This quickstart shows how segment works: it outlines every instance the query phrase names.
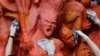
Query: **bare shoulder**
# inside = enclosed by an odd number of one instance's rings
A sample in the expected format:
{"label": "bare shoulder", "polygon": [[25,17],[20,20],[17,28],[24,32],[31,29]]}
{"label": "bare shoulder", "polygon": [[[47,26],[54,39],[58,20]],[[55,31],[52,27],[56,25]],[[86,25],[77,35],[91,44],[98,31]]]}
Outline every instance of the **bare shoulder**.
{"label": "bare shoulder", "polygon": [[57,47],[55,48],[63,48],[64,44],[63,43],[60,39],[53,38],[55,46]]}

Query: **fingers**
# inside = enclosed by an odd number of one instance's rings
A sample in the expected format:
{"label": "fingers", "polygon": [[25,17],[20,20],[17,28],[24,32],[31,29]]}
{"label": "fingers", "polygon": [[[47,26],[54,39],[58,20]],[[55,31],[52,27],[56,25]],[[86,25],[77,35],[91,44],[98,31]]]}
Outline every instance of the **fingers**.
{"label": "fingers", "polygon": [[97,16],[95,12],[90,9],[88,11],[87,9],[87,14],[90,19],[92,20],[96,18]]}
{"label": "fingers", "polygon": [[87,13],[89,18],[90,19],[96,24],[98,24],[100,21],[97,16],[95,12],[90,9],[86,11],[88,12]]}
{"label": "fingers", "polygon": [[86,41],[89,37],[80,30],[76,30],[77,34],[79,35]]}
{"label": "fingers", "polygon": [[54,54],[55,52],[55,50],[54,41],[50,40],[50,41],[46,46],[46,48],[49,56],[49,54]]}
{"label": "fingers", "polygon": [[50,54],[54,55],[55,51],[55,47],[54,42],[53,40],[43,39],[39,41],[38,44],[43,50],[48,52],[48,55],[52,55]]}
{"label": "fingers", "polygon": [[11,27],[10,28],[10,34],[11,36],[15,36],[16,31],[19,29],[19,25],[17,20],[14,20],[12,23]]}
{"label": "fingers", "polygon": [[96,13],[90,9],[88,11],[87,9],[87,14],[91,16],[96,16]]}

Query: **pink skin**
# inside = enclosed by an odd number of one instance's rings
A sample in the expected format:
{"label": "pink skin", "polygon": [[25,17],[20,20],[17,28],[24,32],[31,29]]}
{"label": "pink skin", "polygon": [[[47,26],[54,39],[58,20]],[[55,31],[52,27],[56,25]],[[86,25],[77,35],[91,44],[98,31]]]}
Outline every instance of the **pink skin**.
{"label": "pink skin", "polygon": [[[28,50],[29,51],[31,48],[32,50],[32,44],[30,35],[28,34],[26,22],[25,22],[27,18],[27,17],[25,13],[26,11],[23,10],[27,10],[26,7],[25,8],[23,4],[26,2],[23,0],[15,0],[18,10],[18,14],[19,18],[18,18],[21,28],[22,34],[20,40],[20,45],[18,53],[19,52],[18,56],[19,55],[24,56],[25,55],[29,55],[27,54],[26,54],[24,50]],[[29,52],[27,52],[27,53],[28,53]]]}
{"label": "pink skin", "polygon": [[4,18],[0,18],[0,22],[1,20],[0,25],[0,56],[4,56],[5,52],[5,49],[7,41],[8,34],[9,34],[6,23],[5,24]]}
{"label": "pink skin", "polygon": [[[41,9],[40,12],[40,18],[38,24],[37,30],[36,31],[33,35],[32,40],[32,44],[33,42],[34,47],[30,52],[28,56],[36,56],[34,55],[41,56],[48,56],[47,52],[43,50],[43,49],[38,46],[37,42],[42,39],[44,39],[51,38],[51,35],[54,30],[56,26],[56,19],[57,13],[54,9],[50,7],[51,6],[47,4],[49,3],[45,4],[47,3],[43,4],[42,4],[40,8]],[[56,39],[53,38],[52,40],[54,40],[56,49],[56,55],[58,56],[62,56],[61,49],[63,44],[60,40]],[[50,10],[50,8],[51,8],[51,9]]]}
{"label": "pink skin", "polygon": [[[40,21],[42,22],[41,23],[40,28],[43,33],[46,37],[49,37],[52,33],[55,27],[56,21],[55,20],[53,21],[52,19],[50,23],[50,20],[44,19]],[[41,29],[41,27],[42,27],[42,28]]]}
{"label": "pink skin", "polygon": [[[54,11],[50,11],[48,8],[48,12],[46,11],[41,12],[41,19],[43,20],[40,20],[40,29],[46,37],[47,37],[51,35],[53,31],[56,26],[56,16],[55,18],[56,14],[55,15]],[[49,13],[49,14],[48,15],[48,13]]]}
{"label": "pink skin", "polygon": [[34,0],[35,3],[39,3],[39,0]]}
{"label": "pink skin", "polygon": [[[28,20],[27,18],[25,22],[26,22],[26,28],[28,33],[32,36],[32,35],[35,30],[36,28],[37,30],[36,24],[37,26],[39,12],[39,8],[34,5],[32,5],[31,9],[30,7],[28,18],[27,16]],[[35,12],[35,13],[34,14],[34,12]]]}
{"label": "pink skin", "polygon": [[[22,15],[22,18],[19,18],[19,21],[21,25],[21,29],[22,29],[23,35],[25,33],[25,34],[29,34],[30,35],[32,33],[32,31],[34,31],[34,28],[35,28],[38,19],[38,14],[40,13],[38,12],[39,10],[38,10],[38,7],[36,5],[34,5],[34,0],[33,1],[31,0],[28,1],[27,0],[24,1],[24,0],[16,0],[16,3],[18,8],[19,16],[20,17],[20,13]],[[34,13],[34,12],[36,12]],[[27,31],[25,32],[25,31]],[[31,4],[30,4],[31,3]],[[22,14],[21,13],[22,13]],[[24,13],[24,14],[23,13]],[[27,19],[28,18],[28,19]],[[26,33],[27,32],[27,33]]]}
{"label": "pink skin", "polygon": [[[56,19],[58,11],[57,13],[54,8],[55,7],[57,6],[53,6],[49,7],[47,2],[43,3],[41,3],[41,6],[39,8],[33,4],[31,4],[31,6],[29,10],[29,14],[25,19],[24,15],[25,17],[25,14],[23,14],[23,10],[24,12],[23,7],[25,7],[21,5],[21,3],[22,5],[21,0],[16,0],[17,8],[18,6],[19,18],[20,16],[19,21],[21,26],[22,34],[21,41],[22,39],[21,46],[25,47],[23,46],[25,45],[26,46],[30,47],[28,46],[31,46],[31,48],[29,52],[29,55],[27,56],[33,56],[31,55],[36,56],[34,55],[41,56],[47,56],[47,52],[43,51],[37,44],[37,41],[43,39],[47,37],[50,37],[53,31],[56,26]],[[38,16],[40,12],[40,18],[42,19],[38,20]],[[32,33],[34,32],[34,33],[33,35]],[[30,33],[31,33],[32,34],[31,36]],[[32,37],[32,39],[29,38]],[[58,55],[61,56],[61,54]],[[46,5],[44,4],[47,3]],[[22,44],[24,43],[24,45]]]}
{"label": "pink skin", "polygon": [[81,43],[78,48],[76,55],[77,56],[92,56],[91,53],[90,48],[86,45],[88,44]]}
{"label": "pink skin", "polygon": [[61,29],[60,36],[61,34],[61,40],[63,41],[67,48],[70,48],[75,46],[75,40],[71,30],[63,24],[61,25],[63,25]]}
{"label": "pink skin", "polygon": [[[80,3],[76,1],[69,1],[69,2],[65,4],[65,15],[64,22],[63,22],[68,28],[73,29],[80,29],[81,28],[81,24],[82,18],[81,20],[82,13],[84,9],[84,6]],[[75,5],[77,6],[74,6]]]}
{"label": "pink skin", "polygon": [[[93,23],[92,22],[91,28],[91,32],[90,30],[89,36],[96,45],[100,48],[100,27],[96,25]],[[100,21],[100,9],[99,11],[100,7],[98,5],[97,6],[93,6],[92,9],[97,15],[97,16]]]}
{"label": "pink skin", "polygon": [[8,37],[9,31],[8,32],[9,27],[8,29],[7,24],[5,20],[3,19],[5,19],[2,15],[2,8],[0,6],[0,56],[4,56],[5,52],[5,49]]}

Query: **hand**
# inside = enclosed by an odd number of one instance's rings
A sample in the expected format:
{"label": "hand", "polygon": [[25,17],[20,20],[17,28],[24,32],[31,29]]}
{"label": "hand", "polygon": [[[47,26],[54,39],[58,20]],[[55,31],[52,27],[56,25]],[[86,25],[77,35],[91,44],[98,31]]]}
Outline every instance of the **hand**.
{"label": "hand", "polygon": [[55,52],[55,48],[54,41],[50,40],[48,41],[51,41],[46,44],[46,49],[48,53],[48,55],[49,55],[53,54],[51,55],[54,56]]}
{"label": "hand", "polygon": [[88,10],[87,11],[88,17],[95,23],[99,23],[99,20],[96,13],[90,9]]}
{"label": "hand", "polygon": [[78,38],[79,36],[76,31],[78,30],[73,29],[72,32],[75,40],[75,44],[78,44]]}
{"label": "hand", "polygon": [[77,34],[82,37],[86,42],[89,37],[84,33],[80,30],[76,30]]}
{"label": "hand", "polygon": [[17,20],[14,20],[12,23],[11,27],[10,28],[10,34],[11,36],[15,36],[16,31],[19,29],[19,25]]}

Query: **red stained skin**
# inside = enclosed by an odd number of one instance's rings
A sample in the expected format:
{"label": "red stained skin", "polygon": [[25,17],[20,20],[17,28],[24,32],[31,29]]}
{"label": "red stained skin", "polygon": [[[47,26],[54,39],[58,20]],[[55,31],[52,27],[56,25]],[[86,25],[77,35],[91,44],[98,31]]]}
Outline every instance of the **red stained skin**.
{"label": "red stained skin", "polygon": [[[89,34],[90,37],[99,48],[100,48],[100,28],[96,25],[93,23],[91,24],[93,24],[91,29],[89,30],[91,30]],[[100,6],[94,6],[92,7],[93,11],[95,11],[99,19],[100,19],[100,15],[99,17],[100,13]]]}
{"label": "red stained skin", "polygon": [[42,39],[50,39],[54,40],[54,44],[56,48],[56,50],[55,55],[58,56],[63,56],[63,55],[61,51],[62,46],[63,48],[63,44],[60,40],[52,38],[51,35],[54,30],[56,26],[56,19],[57,13],[54,8],[55,7],[50,6],[50,4],[46,3],[44,4],[43,2],[40,7],[40,18],[38,24],[39,24],[37,29],[35,33],[33,34],[32,38],[32,42],[34,46],[34,48],[30,51],[29,56],[36,56],[34,55],[41,56],[48,56],[47,52],[43,50],[38,46],[37,42]]}
{"label": "red stained skin", "polygon": [[9,23],[7,26],[6,18],[5,18],[1,15],[3,15],[2,7],[0,5],[0,56],[4,56],[5,54],[5,49],[7,41],[9,34],[8,36],[9,32],[9,26],[8,28]]}

